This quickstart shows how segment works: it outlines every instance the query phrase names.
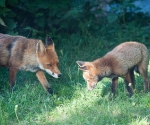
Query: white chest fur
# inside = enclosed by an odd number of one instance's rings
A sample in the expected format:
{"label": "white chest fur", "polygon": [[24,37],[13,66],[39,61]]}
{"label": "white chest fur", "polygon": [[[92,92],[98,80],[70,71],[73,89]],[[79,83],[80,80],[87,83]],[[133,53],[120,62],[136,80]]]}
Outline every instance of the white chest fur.
{"label": "white chest fur", "polygon": [[36,72],[38,70],[39,70],[38,64],[34,65],[25,65],[20,67],[20,68],[18,69],[27,71]]}

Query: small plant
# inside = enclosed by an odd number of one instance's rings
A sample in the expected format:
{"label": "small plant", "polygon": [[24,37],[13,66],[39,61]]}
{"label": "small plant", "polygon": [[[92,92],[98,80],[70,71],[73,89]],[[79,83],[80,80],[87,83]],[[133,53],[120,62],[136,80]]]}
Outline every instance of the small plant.
{"label": "small plant", "polygon": [[20,125],[19,117],[18,116],[18,112],[17,114],[18,110],[18,105],[15,105],[15,114],[18,122]]}

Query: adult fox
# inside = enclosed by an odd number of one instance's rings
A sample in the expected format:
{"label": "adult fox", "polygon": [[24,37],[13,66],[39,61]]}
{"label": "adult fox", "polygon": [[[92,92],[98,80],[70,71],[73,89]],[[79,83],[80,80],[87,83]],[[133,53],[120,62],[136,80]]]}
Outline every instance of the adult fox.
{"label": "adult fox", "polygon": [[128,91],[130,96],[133,94],[132,87],[134,90],[135,86],[134,69],[135,67],[138,68],[139,72],[141,75],[144,81],[144,87],[145,91],[148,91],[149,90],[148,71],[148,61],[149,63],[148,55],[148,51],[145,45],[141,43],[135,42],[124,42],[116,47],[111,51],[109,52],[103,57],[93,61],[94,62],[89,62],[77,61],[80,70],[83,70],[83,77],[86,81],[87,82],[88,90],[93,90],[98,82],[102,80],[102,78],[107,77],[109,77],[111,80],[111,89],[113,94],[115,95],[118,82],[118,77],[122,77],[124,80],[126,84],[126,87]]}
{"label": "adult fox", "polygon": [[55,50],[54,44],[50,36],[47,35],[46,38],[46,44],[45,46],[41,40],[33,39],[28,39],[24,37],[20,36],[14,36],[3,34],[0,33],[0,67],[3,66],[7,67],[9,70],[9,74],[10,88],[11,92],[13,87],[14,86],[16,74],[18,70],[27,70],[32,72],[36,72],[36,75],[40,82],[44,88],[46,90],[51,94],[53,93],[52,89],[51,89],[45,76],[43,71],[45,71],[52,76],[56,78],[59,78],[61,75],[60,70],[59,72],[58,66],[59,62],[58,57]]}

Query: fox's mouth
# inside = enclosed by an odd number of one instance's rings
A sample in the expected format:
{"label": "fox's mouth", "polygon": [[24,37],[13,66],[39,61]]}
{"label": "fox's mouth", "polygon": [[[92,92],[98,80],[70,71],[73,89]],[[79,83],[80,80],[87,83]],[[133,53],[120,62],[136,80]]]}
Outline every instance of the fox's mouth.
{"label": "fox's mouth", "polygon": [[47,69],[45,69],[46,72],[55,78],[60,78],[61,76],[61,74],[58,74],[54,73]]}
{"label": "fox's mouth", "polygon": [[88,86],[88,90],[90,91],[94,89],[96,87],[97,83],[92,86]]}

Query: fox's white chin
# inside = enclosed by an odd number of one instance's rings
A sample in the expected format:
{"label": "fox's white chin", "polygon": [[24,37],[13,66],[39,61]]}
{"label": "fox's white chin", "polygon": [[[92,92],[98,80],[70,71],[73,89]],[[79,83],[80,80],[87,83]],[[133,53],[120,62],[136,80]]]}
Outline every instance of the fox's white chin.
{"label": "fox's white chin", "polygon": [[59,78],[58,75],[59,74],[54,73],[47,69],[44,70],[47,72],[47,73],[55,78]]}
{"label": "fox's white chin", "polygon": [[43,69],[45,68],[40,64],[39,63],[39,68],[46,71],[47,73],[55,78],[59,78],[58,75],[59,74],[54,73],[51,71],[47,69]]}

